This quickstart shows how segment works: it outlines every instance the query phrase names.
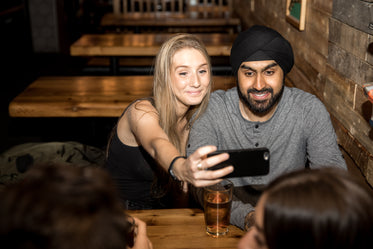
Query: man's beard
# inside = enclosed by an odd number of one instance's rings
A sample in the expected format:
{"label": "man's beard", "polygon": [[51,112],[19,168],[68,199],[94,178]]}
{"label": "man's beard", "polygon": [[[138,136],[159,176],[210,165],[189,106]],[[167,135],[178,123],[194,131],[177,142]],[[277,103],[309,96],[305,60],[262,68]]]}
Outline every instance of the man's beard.
{"label": "man's beard", "polygon": [[[272,110],[272,109],[279,101],[280,100],[284,90],[284,84],[283,84],[281,89],[278,93],[274,95],[273,93],[273,89],[271,88],[264,88],[260,91],[255,89],[248,89],[247,93],[247,97],[242,93],[239,87],[237,87],[238,94],[243,103],[247,106],[249,110],[255,114],[256,114],[261,116],[266,114]],[[266,92],[270,92],[272,97],[268,100],[255,100],[250,97],[250,93],[259,94]]]}

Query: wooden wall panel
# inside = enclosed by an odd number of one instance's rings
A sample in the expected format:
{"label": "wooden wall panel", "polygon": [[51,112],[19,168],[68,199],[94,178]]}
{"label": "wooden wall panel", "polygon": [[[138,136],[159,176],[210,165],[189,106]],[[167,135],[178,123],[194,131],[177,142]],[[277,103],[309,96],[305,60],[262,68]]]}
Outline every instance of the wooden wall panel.
{"label": "wooden wall panel", "polygon": [[370,23],[372,20],[373,2],[367,2],[370,0],[333,0],[333,12],[332,16],[337,19],[350,26],[360,30],[366,33],[373,35],[373,29],[370,28]]}
{"label": "wooden wall panel", "polygon": [[326,84],[330,84],[334,86],[335,90],[336,91],[328,93],[323,90],[324,94],[333,95],[343,96],[346,105],[350,107],[351,108],[353,108],[354,104],[355,83],[354,82],[343,77],[337,72],[330,65],[326,65],[327,71],[326,70],[327,77]]}
{"label": "wooden wall panel", "polygon": [[344,153],[342,154],[347,154],[352,159],[347,161],[349,169],[354,166],[350,164],[358,165],[358,169],[369,184],[373,187],[373,158],[371,154],[367,151],[365,149],[343,126],[339,122],[339,121],[332,116],[332,122],[333,122],[341,149]]}
{"label": "wooden wall panel", "polygon": [[328,61],[341,75],[354,81],[358,84],[361,85],[367,82],[372,81],[373,77],[373,66],[355,56],[351,53],[336,45],[330,42],[329,51],[329,57]]}
{"label": "wooden wall panel", "polygon": [[312,8],[318,9],[318,11],[326,13],[329,15],[331,15],[333,6],[333,1],[325,0],[310,0],[309,3],[310,3]]}
{"label": "wooden wall panel", "polygon": [[[367,56],[367,60],[366,60],[369,64],[373,65],[373,53],[372,53],[367,50],[366,52]],[[368,38],[368,44],[372,44],[373,44],[373,35],[369,35]],[[373,45],[370,45],[372,46],[373,46]]]}
{"label": "wooden wall panel", "polygon": [[313,31],[311,33],[317,32],[320,33],[324,34],[325,38],[328,39],[328,26],[330,15],[328,12],[320,11],[320,9],[316,8],[315,8],[311,5],[307,8],[306,23],[307,27],[307,31],[309,31],[309,27],[313,27]]}
{"label": "wooden wall panel", "polygon": [[341,22],[334,18],[330,18],[330,31],[329,40],[350,53],[357,57],[361,60],[365,60],[367,56],[367,49],[369,42],[369,37],[373,37],[363,32],[353,28]]}

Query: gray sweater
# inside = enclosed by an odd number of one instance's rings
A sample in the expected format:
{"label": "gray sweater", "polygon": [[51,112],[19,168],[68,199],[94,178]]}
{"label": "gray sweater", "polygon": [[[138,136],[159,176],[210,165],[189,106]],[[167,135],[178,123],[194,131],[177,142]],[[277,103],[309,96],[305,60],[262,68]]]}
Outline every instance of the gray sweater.
{"label": "gray sweater", "polygon": [[[296,88],[285,87],[283,95],[273,116],[267,122],[252,122],[244,119],[240,112],[239,105],[239,99],[236,87],[227,91],[219,90],[214,92],[211,96],[209,105],[206,111],[194,124],[191,130],[187,150],[188,155],[200,147],[206,145],[216,145],[218,150],[229,149],[239,149],[261,147],[267,147],[270,152],[270,173],[264,176],[233,178],[229,179],[234,183],[235,188],[249,185],[255,188],[259,189],[281,174],[306,167],[307,160],[311,168],[326,166],[333,166],[348,169],[338,146],[335,132],[328,113],[321,101],[315,96]],[[231,223],[239,227],[244,228],[244,219],[247,213],[253,210],[253,206],[243,197],[236,196],[232,204]]]}

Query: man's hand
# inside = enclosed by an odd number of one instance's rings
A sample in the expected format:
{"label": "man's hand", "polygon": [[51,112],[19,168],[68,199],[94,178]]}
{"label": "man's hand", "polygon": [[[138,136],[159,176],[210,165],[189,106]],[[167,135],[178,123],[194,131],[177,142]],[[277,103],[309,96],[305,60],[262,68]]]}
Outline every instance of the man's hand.
{"label": "man's hand", "polygon": [[147,231],[146,224],[145,222],[135,217],[133,217],[135,224],[135,231],[134,246],[130,248],[135,249],[153,249],[153,246],[147,235]]}
{"label": "man's hand", "polygon": [[255,211],[252,211],[248,213],[245,218],[245,231],[247,231],[252,228],[255,223]]}

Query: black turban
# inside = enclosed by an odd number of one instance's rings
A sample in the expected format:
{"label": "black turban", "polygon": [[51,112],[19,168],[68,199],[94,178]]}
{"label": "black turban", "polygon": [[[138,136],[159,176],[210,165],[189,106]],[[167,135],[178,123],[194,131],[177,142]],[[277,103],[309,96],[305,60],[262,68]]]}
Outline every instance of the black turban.
{"label": "black turban", "polygon": [[243,32],[239,33],[231,48],[230,61],[234,74],[236,74],[242,62],[249,61],[272,60],[276,61],[283,71],[285,76],[290,71],[294,63],[294,58],[292,48],[290,44],[281,34],[274,30],[264,26],[255,25]]}

